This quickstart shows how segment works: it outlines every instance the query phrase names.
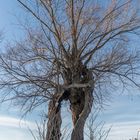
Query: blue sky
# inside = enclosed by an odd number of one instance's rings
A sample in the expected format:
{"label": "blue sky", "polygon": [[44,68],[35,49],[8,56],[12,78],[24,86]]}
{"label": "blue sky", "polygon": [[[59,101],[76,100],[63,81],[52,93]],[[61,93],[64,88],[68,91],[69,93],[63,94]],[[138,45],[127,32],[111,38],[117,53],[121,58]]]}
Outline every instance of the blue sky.
{"label": "blue sky", "polygon": [[0,7],[0,20],[1,18],[0,22],[0,26],[3,31],[4,29],[5,36],[11,37],[10,36],[14,33],[12,33],[15,29],[13,20],[14,18],[14,14],[19,11],[16,11],[15,7],[17,7],[17,4],[15,0],[1,0]]}
{"label": "blue sky", "polygon": [[[116,95],[114,94],[112,98],[111,102],[107,102],[108,106],[105,106],[105,108],[101,113],[101,114],[98,119],[105,121],[106,123],[106,127],[109,127],[113,125],[111,132],[110,132],[108,140],[127,140],[132,137],[135,137],[137,134],[137,132],[140,127],[140,95],[138,90],[132,90],[133,94]],[[33,115],[26,117],[26,120],[20,120],[20,113],[18,113],[18,108],[13,108],[13,107],[9,109],[9,106],[6,104],[0,106],[0,139],[3,140],[15,140],[31,140],[33,139],[29,133],[27,126],[31,128],[35,128],[34,120],[38,119],[38,115],[33,117]],[[15,15],[19,16],[21,11],[18,7],[19,6],[16,1],[17,0],[0,0],[0,29],[2,29],[4,33],[4,38],[6,41],[10,41],[14,39],[14,38],[18,38],[22,31],[18,29],[17,23]]]}
{"label": "blue sky", "polygon": [[109,135],[108,139],[111,140],[128,140],[129,138],[136,137],[138,129],[140,128],[140,97],[139,95],[134,93],[134,95],[120,95],[112,99],[112,102],[110,102],[108,107],[105,107],[105,110],[102,112],[101,117],[105,122],[106,120],[107,127],[112,126],[112,129]]}

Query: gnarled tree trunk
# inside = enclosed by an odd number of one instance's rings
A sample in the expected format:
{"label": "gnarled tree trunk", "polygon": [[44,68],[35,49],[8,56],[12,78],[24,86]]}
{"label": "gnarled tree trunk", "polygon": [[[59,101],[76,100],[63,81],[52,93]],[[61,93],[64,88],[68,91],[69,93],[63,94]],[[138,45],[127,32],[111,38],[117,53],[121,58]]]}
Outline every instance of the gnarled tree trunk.
{"label": "gnarled tree trunk", "polygon": [[60,109],[62,108],[58,108],[57,104],[56,106],[57,101],[56,98],[52,100],[51,100],[48,107],[48,118],[47,129],[46,140],[60,140],[61,134],[61,129],[60,131],[61,127],[61,122],[62,124],[61,115],[61,111]]}
{"label": "gnarled tree trunk", "polygon": [[[71,93],[69,98],[71,106],[70,107],[72,113],[73,129],[71,137],[71,140],[84,140],[84,127],[86,120],[87,119],[89,114],[90,114],[93,102],[93,97],[92,95],[94,87],[93,83],[90,85],[85,87],[79,88],[75,88],[71,89]],[[89,83],[91,82],[89,81],[93,81],[93,79],[92,72],[91,72],[84,66],[80,62],[79,68],[78,66],[76,72],[78,71],[77,77],[73,78],[75,83],[75,81],[77,82],[79,81],[84,84]],[[79,77],[78,75],[79,73]],[[78,79],[80,80],[77,80]]]}
{"label": "gnarled tree trunk", "polygon": [[84,94],[84,105],[82,101],[82,103],[83,105],[77,103],[77,104],[71,106],[72,115],[74,127],[72,132],[71,139],[72,140],[84,140],[84,127],[86,120],[87,119],[89,114],[90,114],[93,102],[93,98],[92,94],[93,90],[89,88],[86,88]]}

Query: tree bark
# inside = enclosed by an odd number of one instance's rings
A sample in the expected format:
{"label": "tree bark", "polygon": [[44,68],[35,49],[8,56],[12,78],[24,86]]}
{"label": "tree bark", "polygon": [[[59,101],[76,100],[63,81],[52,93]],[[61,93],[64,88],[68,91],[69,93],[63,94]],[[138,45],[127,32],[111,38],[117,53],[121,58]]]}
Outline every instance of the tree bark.
{"label": "tree bark", "polygon": [[56,106],[57,100],[54,100],[54,99],[50,101],[48,108],[48,118],[47,129],[46,140],[60,140],[61,134],[61,122],[62,124],[61,115],[61,108],[58,108],[57,104]]}
{"label": "tree bark", "polygon": [[[71,135],[71,140],[84,140],[84,127],[86,120],[87,119],[89,114],[90,114],[93,102],[93,98],[92,94],[93,90],[88,88],[86,88],[84,94],[84,105],[82,109],[82,105],[79,104],[79,107],[76,103],[74,106],[73,104],[71,109],[72,111],[73,123],[74,127]],[[81,113],[80,111],[81,109]]]}

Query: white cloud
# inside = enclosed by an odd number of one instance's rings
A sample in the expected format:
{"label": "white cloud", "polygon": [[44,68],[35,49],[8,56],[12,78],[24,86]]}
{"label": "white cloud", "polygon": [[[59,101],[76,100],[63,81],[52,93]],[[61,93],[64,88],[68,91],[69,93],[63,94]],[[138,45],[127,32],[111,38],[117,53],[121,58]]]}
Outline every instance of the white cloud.
{"label": "white cloud", "polygon": [[[128,139],[133,138],[137,137],[137,133],[139,128],[140,128],[140,121],[129,121],[127,122],[121,122],[113,123],[113,127],[112,128],[109,134],[108,140],[130,140]],[[112,124],[107,124],[106,127],[109,128]]]}
{"label": "white cloud", "polygon": [[0,126],[10,127],[19,128],[19,127],[24,128],[30,127],[31,128],[35,127],[35,124],[31,122],[23,120],[21,120],[17,118],[10,117],[4,116],[0,116]]}
{"label": "white cloud", "polygon": [[0,116],[0,139],[3,140],[26,140],[24,139],[29,140],[33,140],[33,138],[30,133],[28,129],[29,127],[33,129],[37,128],[36,127],[36,125],[34,123],[16,118],[5,116]]}
{"label": "white cloud", "polygon": [[[35,129],[36,125],[33,123],[28,121],[17,119],[19,118],[15,118],[4,116],[0,116],[0,139],[5,140],[9,140],[10,137],[10,140],[33,140],[33,139],[29,132],[27,128],[28,127]],[[133,137],[133,138],[136,137],[138,129],[140,128],[140,121],[129,121],[125,122],[119,122],[107,124],[104,126],[107,128],[109,128],[112,124],[113,126],[109,134],[108,140],[128,140]]]}
{"label": "white cloud", "polygon": [[29,132],[27,131],[23,131],[23,129],[19,128],[18,129],[14,128],[4,127],[0,127],[0,139],[3,140],[33,140],[33,139]]}

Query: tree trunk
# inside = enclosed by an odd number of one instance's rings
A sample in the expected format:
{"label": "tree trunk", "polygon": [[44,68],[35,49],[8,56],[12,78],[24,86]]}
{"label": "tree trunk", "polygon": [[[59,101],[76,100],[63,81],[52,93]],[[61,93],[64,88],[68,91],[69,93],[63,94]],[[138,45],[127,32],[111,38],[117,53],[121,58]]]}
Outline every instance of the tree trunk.
{"label": "tree trunk", "polygon": [[54,99],[50,101],[48,109],[48,118],[47,129],[46,140],[60,140],[61,134],[61,122],[62,124],[61,115],[61,111],[60,109],[62,108],[57,108],[59,107],[55,104],[57,103],[56,100],[55,101]]}
{"label": "tree trunk", "polygon": [[[76,104],[72,104],[71,107],[73,122],[74,127],[72,132],[71,139],[72,140],[84,140],[84,127],[86,120],[87,119],[89,114],[90,114],[93,102],[93,98],[92,94],[93,90],[88,88],[87,87],[84,91],[84,96],[81,94],[83,96],[81,96],[82,98],[81,99],[84,100],[84,104],[82,106],[83,101],[79,102],[79,105],[78,103]],[[84,99],[82,99],[83,97],[84,97]]]}

